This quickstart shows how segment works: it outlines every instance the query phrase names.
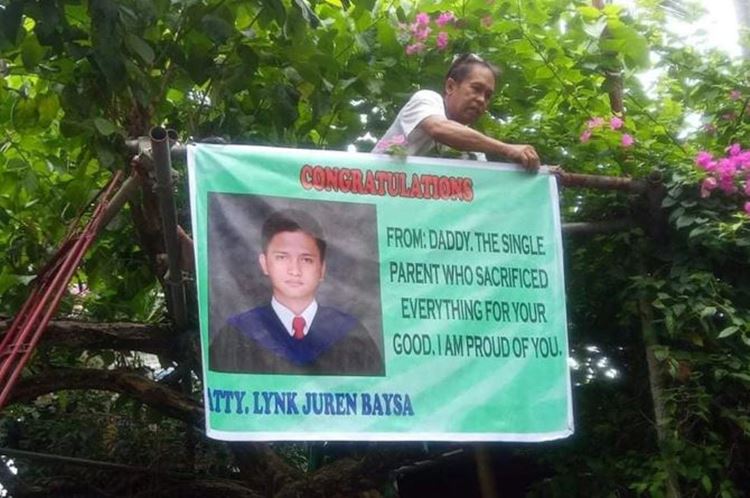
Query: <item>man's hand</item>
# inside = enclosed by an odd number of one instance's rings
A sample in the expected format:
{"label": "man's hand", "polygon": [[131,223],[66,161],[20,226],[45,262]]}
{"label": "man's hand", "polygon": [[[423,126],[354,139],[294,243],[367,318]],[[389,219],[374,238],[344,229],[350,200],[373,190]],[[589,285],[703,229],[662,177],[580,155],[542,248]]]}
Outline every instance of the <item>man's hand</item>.
{"label": "man's hand", "polygon": [[503,154],[509,159],[522,165],[528,172],[537,172],[540,165],[540,160],[538,155],[533,146],[525,144],[505,144],[507,148]]}
{"label": "man's hand", "polygon": [[462,151],[481,152],[500,155],[520,164],[528,171],[536,173],[540,165],[540,159],[533,146],[524,144],[510,144],[502,142],[470,128],[456,121],[437,116],[429,116],[418,125],[421,129],[436,141]]}

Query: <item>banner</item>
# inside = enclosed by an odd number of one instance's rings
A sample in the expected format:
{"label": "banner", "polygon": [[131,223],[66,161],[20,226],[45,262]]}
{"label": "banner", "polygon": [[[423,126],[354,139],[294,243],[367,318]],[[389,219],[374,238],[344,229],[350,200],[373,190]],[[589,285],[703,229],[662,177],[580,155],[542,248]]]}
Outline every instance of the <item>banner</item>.
{"label": "banner", "polygon": [[510,165],[453,160],[245,146],[193,145],[187,147],[204,380],[207,436],[224,440],[375,440],[540,441],[565,437],[573,432],[560,226],[555,178],[544,171],[534,175]]}

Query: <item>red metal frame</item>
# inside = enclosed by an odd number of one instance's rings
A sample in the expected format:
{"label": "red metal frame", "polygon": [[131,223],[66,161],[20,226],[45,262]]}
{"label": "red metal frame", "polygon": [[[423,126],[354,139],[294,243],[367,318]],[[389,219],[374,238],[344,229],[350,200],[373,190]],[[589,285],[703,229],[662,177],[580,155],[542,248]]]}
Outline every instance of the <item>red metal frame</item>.
{"label": "red metal frame", "polygon": [[0,409],[3,407],[20,375],[59,304],[81,260],[92,243],[99,231],[105,211],[111,199],[114,188],[122,176],[122,172],[118,171],[104,190],[87,225],[78,234],[80,218],[76,221],[52,259],[39,274],[35,287],[15,317],[0,344]]}

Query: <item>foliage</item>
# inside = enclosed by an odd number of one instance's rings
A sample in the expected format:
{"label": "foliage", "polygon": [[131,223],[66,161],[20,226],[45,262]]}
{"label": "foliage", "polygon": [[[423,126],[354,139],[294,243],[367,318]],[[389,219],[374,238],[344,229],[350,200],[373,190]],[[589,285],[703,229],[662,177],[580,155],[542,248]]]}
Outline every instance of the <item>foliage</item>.
{"label": "foliage", "polygon": [[[533,487],[534,496],[664,496],[669,473],[674,470],[685,496],[741,496],[750,477],[750,418],[748,396],[750,349],[747,217],[738,198],[699,195],[704,173],[694,167],[693,158],[702,149],[719,155],[734,142],[748,148],[750,88],[746,65],[718,53],[699,52],[667,34],[659,1],[645,2],[640,15],[609,3],[601,10],[584,1],[444,0],[414,3],[391,0],[34,0],[1,0],[0,9],[0,201],[0,312],[12,315],[24,298],[31,280],[113,170],[129,168],[125,139],[146,134],[151,125],[162,124],[178,130],[183,141],[219,135],[232,142],[298,147],[368,150],[380,135],[411,92],[420,87],[438,89],[453,53],[476,52],[503,68],[497,95],[479,128],[509,141],[534,144],[547,164],[559,164],[571,172],[643,178],[657,168],[667,188],[661,221],[641,198],[601,192],[563,191],[561,211],[565,221],[592,221],[630,216],[640,227],[616,235],[566,240],[571,338],[577,359],[584,365],[591,345],[599,346],[619,374],[613,381],[597,372],[575,379],[577,434],[570,440],[525,450],[554,469],[553,477]],[[21,447],[142,464],[164,456],[146,451],[144,441],[160,441],[182,469],[191,457],[179,448],[184,428],[121,396],[63,391],[8,411],[22,425]],[[161,321],[166,311],[154,254],[144,241],[136,213],[125,210],[99,239],[62,303],[62,315],[99,320]],[[643,303],[651,312],[659,346],[653,351],[665,373],[668,436],[660,447],[656,439],[642,333]],[[41,372],[50,365],[113,365],[145,369],[136,356],[52,349],[37,356],[29,373]],[[197,445],[213,475],[233,476],[224,447],[202,440]],[[652,89],[645,88],[638,76],[650,68],[662,74]],[[611,112],[620,87],[625,112]],[[298,465],[299,447],[282,451]],[[92,472],[86,477],[94,484],[107,481]],[[665,9],[680,9],[678,2],[665,2]],[[164,358],[164,367],[179,366]]]}

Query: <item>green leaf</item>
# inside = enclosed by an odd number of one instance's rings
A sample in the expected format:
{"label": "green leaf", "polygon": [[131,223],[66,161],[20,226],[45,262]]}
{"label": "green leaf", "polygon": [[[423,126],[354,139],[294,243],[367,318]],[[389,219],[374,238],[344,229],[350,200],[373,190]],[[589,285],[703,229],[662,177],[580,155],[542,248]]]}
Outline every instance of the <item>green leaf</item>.
{"label": "green leaf", "polygon": [[320,20],[305,0],[294,0],[294,6],[298,9],[305,20],[312,28],[317,28],[320,24]]}
{"label": "green leaf", "polygon": [[99,69],[106,79],[107,84],[112,88],[117,89],[123,88],[127,80],[126,71],[121,48],[122,43],[121,32],[118,21],[119,17],[118,5],[112,0],[90,0],[90,10],[92,21],[92,30],[91,37],[93,45],[93,57]]}
{"label": "green leaf", "polygon": [[736,333],[739,329],[737,326],[729,326],[724,329],[719,333],[718,338],[720,339],[728,337]]}
{"label": "green leaf", "polygon": [[[23,16],[23,12],[24,0],[12,0],[4,5],[4,9],[0,9],[0,40],[4,40],[9,45],[15,45],[21,25]],[[0,43],[0,48],[3,48],[3,43]]]}
{"label": "green leaf", "polygon": [[7,273],[4,270],[0,275],[0,297],[12,287],[20,282],[18,276]]}
{"label": "green leaf", "polygon": [[32,70],[40,63],[44,56],[45,50],[39,43],[35,35],[27,35],[21,46],[21,54],[24,67],[28,70]]}
{"label": "green leaf", "polygon": [[211,14],[202,18],[201,23],[202,30],[213,42],[221,44],[226,42],[234,33],[234,28],[232,24],[220,16]]}
{"label": "green leaf", "polygon": [[31,99],[26,98],[16,101],[12,114],[13,123],[18,130],[26,130],[34,127],[38,124],[39,116],[39,110],[36,102]]}
{"label": "green leaf", "polygon": [[125,40],[127,47],[140,57],[145,63],[150,65],[154,62],[155,54],[150,45],[143,39],[133,34],[127,34]]}
{"label": "green leaf", "polygon": [[695,219],[695,217],[690,215],[683,215],[678,218],[676,222],[676,226],[678,229],[686,227],[694,223]]}
{"label": "green leaf", "polygon": [[280,0],[261,0],[262,5],[263,3],[264,10],[268,11],[275,20],[282,26],[286,19],[286,11],[283,4]]}
{"label": "green leaf", "polygon": [[105,136],[111,135],[117,131],[117,127],[110,121],[100,117],[98,117],[93,120],[96,128],[99,133]]}
{"label": "green leaf", "polygon": [[706,306],[701,310],[700,315],[701,318],[704,318],[712,316],[716,314],[717,310],[715,307],[711,306]]}
{"label": "green leaf", "polygon": [[729,376],[732,377],[742,380],[748,383],[750,383],[750,376],[749,374],[739,373],[730,373]]}
{"label": "green leaf", "polygon": [[58,97],[52,93],[41,97],[38,100],[37,106],[39,115],[39,122],[40,126],[44,127],[48,126],[57,116],[60,106]]}
{"label": "green leaf", "polygon": [[598,9],[594,7],[588,6],[582,6],[577,9],[585,20],[589,21],[597,19],[604,14]]}

